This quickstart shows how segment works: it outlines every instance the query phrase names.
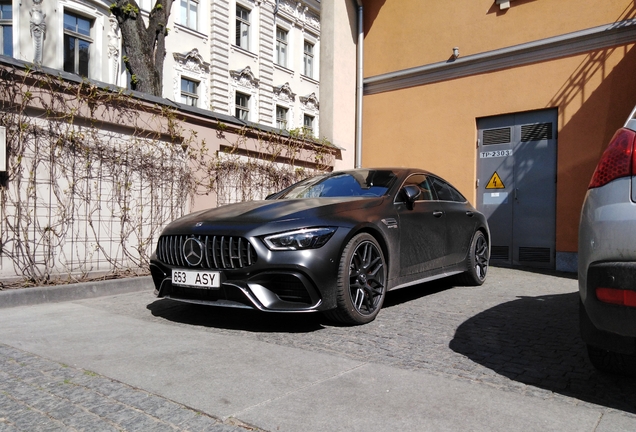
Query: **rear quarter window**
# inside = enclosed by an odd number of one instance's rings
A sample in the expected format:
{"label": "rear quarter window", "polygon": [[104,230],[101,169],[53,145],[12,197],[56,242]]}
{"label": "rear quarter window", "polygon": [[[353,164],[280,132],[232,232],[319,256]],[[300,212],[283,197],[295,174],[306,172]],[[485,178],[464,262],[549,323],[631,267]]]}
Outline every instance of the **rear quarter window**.
{"label": "rear quarter window", "polygon": [[467,201],[465,197],[458,191],[452,186],[446,182],[440,179],[435,177],[431,177],[430,179],[436,192],[438,199],[442,201],[465,202]]}

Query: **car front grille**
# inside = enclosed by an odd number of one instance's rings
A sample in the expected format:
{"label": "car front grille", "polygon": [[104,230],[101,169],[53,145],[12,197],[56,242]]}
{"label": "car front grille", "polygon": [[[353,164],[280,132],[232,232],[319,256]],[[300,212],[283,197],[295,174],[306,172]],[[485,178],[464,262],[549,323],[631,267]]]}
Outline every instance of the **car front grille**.
{"label": "car front grille", "polygon": [[[165,264],[173,266],[212,269],[240,269],[251,266],[256,262],[257,256],[253,247],[247,239],[241,237],[212,235],[195,236],[187,235],[160,236],[157,247],[157,258]],[[192,238],[198,240],[203,246],[201,259],[199,264],[195,265],[190,264],[186,259],[184,248],[185,241]]]}

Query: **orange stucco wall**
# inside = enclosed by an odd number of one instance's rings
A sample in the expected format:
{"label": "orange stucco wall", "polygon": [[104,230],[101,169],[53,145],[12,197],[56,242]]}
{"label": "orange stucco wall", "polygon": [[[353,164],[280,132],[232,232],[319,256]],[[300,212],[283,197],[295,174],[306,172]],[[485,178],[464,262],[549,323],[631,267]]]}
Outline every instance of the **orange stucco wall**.
{"label": "orange stucco wall", "polygon": [[[620,127],[636,102],[634,79],[636,68],[636,51],[633,44],[539,63],[399,90],[365,96],[363,110],[363,166],[416,166],[436,172],[453,183],[475,203],[476,155],[476,120],[482,117],[549,108],[558,108],[557,226],[556,251],[576,252],[579,214],[588,183],[598,159],[616,129]],[[440,56],[449,56],[452,46],[459,46],[461,55],[466,54],[464,46],[472,54],[608,23],[633,15],[634,3],[626,0],[602,1],[602,8],[597,0],[513,0],[511,8],[503,15],[493,8],[494,0],[455,1],[471,11],[472,15],[458,5],[447,12],[440,2],[422,2],[417,0],[385,1],[365,1],[365,13],[377,6],[375,17],[371,12],[365,42],[365,77],[440,61]],[[489,31],[479,31],[480,26],[487,26]],[[389,46],[401,47],[390,51]],[[561,10],[560,19],[554,17]]]}
{"label": "orange stucco wall", "polygon": [[447,60],[451,56],[453,47],[458,47],[462,56],[470,55],[564,34],[636,17],[636,6],[632,0],[512,0],[510,9],[501,12],[494,0],[454,0],[450,1],[398,0],[364,0],[365,42],[365,77]]}

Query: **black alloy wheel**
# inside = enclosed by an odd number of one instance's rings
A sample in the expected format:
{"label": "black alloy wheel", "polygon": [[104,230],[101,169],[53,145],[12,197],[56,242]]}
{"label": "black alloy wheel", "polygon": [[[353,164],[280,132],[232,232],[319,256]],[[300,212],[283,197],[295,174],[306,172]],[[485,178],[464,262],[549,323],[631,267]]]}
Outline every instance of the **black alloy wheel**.
{"label": "black alloy wheel", "polygon": [[348,324],[354,325],[367,323],[374,320],[382,306],[386,293],[387,275],[386,262],[381,248],[373,236],[366,233],[362,233],[353,237],[346,246],[341,256],[337,289],[337,308],[326,313],[329,318]]}
{"label": "black alloy wheel", "polygon": [[489,247],[488,242],[483,232],[477,231],[474,235],[470,247],[467,262],[468,270],[458,276],[459,283],[465,285],[478,286],[483,284],[486,278],[489,264]]}

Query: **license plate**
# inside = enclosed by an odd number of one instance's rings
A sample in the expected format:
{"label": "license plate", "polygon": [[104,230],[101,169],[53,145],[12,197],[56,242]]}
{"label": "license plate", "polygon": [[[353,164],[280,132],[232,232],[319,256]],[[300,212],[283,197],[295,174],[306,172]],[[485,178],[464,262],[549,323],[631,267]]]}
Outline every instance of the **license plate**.
{"label": "license plate", "polygon": [[172,283],[176,285],[205,288],[220,288],[220,272],[201,271],[189,270],[172,270]]}

